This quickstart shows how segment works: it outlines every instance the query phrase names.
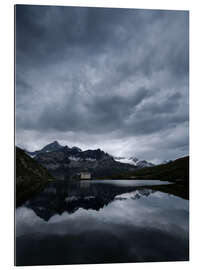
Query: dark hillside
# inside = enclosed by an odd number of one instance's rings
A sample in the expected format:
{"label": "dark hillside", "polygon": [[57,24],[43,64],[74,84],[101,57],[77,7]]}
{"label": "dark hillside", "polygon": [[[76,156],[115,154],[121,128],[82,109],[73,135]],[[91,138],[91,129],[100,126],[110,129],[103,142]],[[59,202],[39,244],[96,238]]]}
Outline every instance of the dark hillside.
{"label": "dark hillside", "polygon": [[28,156],[24,151],[17,147],[16,148],[16,204],[18,205],[24,201],[35,192],[44,187],[48,181],[50,181],[53,179],[49,172],[39,164],[33,159]]}
{"label": "dark hillside", "polygon": [[166,164],[159,165],[151,167],[148,167],[128,173],[113,177],[111,178],[122,178],[141,179],[164,180],[173,181],[180,180],[185,182],[188,183],[189,181],[189,156],[188,156],[170,162]]}
{"label": "dark hillside", "polygon": [[186,182],[190,181],[189,180],[189,156],[188,156],[170,162],[166,164],[156,166],[148,168],[146,168],[136,171],[135,174],[136,178],[143,179],[150,179],[169,180],[182,180]]}

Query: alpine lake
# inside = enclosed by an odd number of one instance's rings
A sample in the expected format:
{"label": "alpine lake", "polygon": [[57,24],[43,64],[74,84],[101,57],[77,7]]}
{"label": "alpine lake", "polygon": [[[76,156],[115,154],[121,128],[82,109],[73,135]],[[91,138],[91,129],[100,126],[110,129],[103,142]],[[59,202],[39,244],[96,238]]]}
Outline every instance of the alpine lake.
{"label": "alpine lake", "polygon": [[189,261],[189,200],[179,195],[170,192],[173,183],[155,180],[82,180],[73,182],[65,181],[57,181],[51,182],[42,190],[16,209],[15,219],[16,223],[16,265],[20,266],[33,265],[84,264],[111,263],[144,262],[179,261]]}

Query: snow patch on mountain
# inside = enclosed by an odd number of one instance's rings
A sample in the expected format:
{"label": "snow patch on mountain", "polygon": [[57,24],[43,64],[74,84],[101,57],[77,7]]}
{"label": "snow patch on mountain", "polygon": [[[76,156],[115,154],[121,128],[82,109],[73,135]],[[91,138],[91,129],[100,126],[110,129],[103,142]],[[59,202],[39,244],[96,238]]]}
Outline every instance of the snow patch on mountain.
{"label": "snow patch on mountain", "polygon": [[161,163],[160,164],[162,165],[167,164],[173,161],[171,160],[166,160]]}
{"label": "snow patch on mountain", "polygon": [[69,155],[69,159],[75,161],[79,161],[80,159],[80,157],[70,156]]}
{"label": "snow patch on mountain", "polygon": [[86,158],[83,160],[88,161],[92,161],[93,162],[97,160],[94,158]]}
{"label": "snow patch on mountain", "polygon": [[129,164],[133,165],[137,165],[136,164],[134,161],[127,158],[116,158],[115,156],[114,160],[118,162]]}
{"label": "snow patch on mountain", "polygon": [[33,158],[37,155],[36,154],[32,154],[28,152],[26,152],[28,156],[29,155],[32,159]]}

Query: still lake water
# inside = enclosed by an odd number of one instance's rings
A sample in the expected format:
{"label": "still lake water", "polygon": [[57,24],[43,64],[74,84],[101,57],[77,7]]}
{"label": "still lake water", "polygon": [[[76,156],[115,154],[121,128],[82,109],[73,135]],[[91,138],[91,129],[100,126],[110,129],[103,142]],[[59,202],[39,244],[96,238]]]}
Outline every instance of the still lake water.
{"label": "still lake water", "polygon": [[170,184],[166,182],[151,180],[91,180],[72,183],[61,181],[52,182],[46,188],[24,204],[16,209],[16,265],[39,265],[62,264],[97,263],[131,262],[172,261],[189,260],[189,201],[169,194],[150,189],[150,185]]}

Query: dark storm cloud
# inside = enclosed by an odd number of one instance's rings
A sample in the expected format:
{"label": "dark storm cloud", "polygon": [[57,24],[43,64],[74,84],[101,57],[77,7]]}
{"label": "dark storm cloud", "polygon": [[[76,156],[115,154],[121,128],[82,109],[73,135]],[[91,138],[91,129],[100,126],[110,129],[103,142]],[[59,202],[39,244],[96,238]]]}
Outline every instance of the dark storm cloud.
{"label": "dark storm cloud", "polygon": [[[77,143],[85,147],[91,147],[91,142],[108,151],[115,152],[123,148],[123,154],[136,154],[142,158],[153,159],[152,151],[156,159],[167,159],[188,153],[188,89],[188,74],[189,70],[188,49],[188,12],[182,11],[137,10],[121,9],[85,8],[42,6],[27,6],[17,5],[16,10],[16,113],[17,141],[21,145],[33,147],[47,142],[51,139],[58,139],[68,143]],[[169,137],[164,144],[168,148],[168,153],[156,153],[156,144],[153,140],[154,136],[161,142],[162,136],[167,131]],[[146,146],[143,142],[145,138],[152,141],[153,146]],[[169,135],[177,133],[176,140],[171,140]],[[179,136],[185,137],[184,149]],[[109,147],[113,139],[116,151]],[[123,145],[122,139],[128,142],[128,147]],[[140,146],[133,150],[139,141]]]}
{"label": "dark storm cloud", "polygon": [[97,96],[87,100],[86,103],[82,103],[81,99],[78,100],[78,95],[73,94],[61,105],[59,109],[53,109],[53,104],[51,104],[45,108],[40,116],[39,121],[34,124],[30,119],[26,119],[27,123],[19,119],[19,125],[25,126],[29,127],[29,122],[31,130],[33,127],[37,130],[50,129],[55,129],[63,131],[70,131],[68,130],[81,131],[86,129],[90,132],[98,131],[101,133],[108,131],[112,131],[118,128],[118,125],[124,125],[124,121],[129,117],[138,104],[140,104],[145,97],[150,93],[146,88],[141,88],[136,91],[130,96],[126,96],[122,97],[118,96],[114,96],[106,97],[108,96],[97,97]]}

